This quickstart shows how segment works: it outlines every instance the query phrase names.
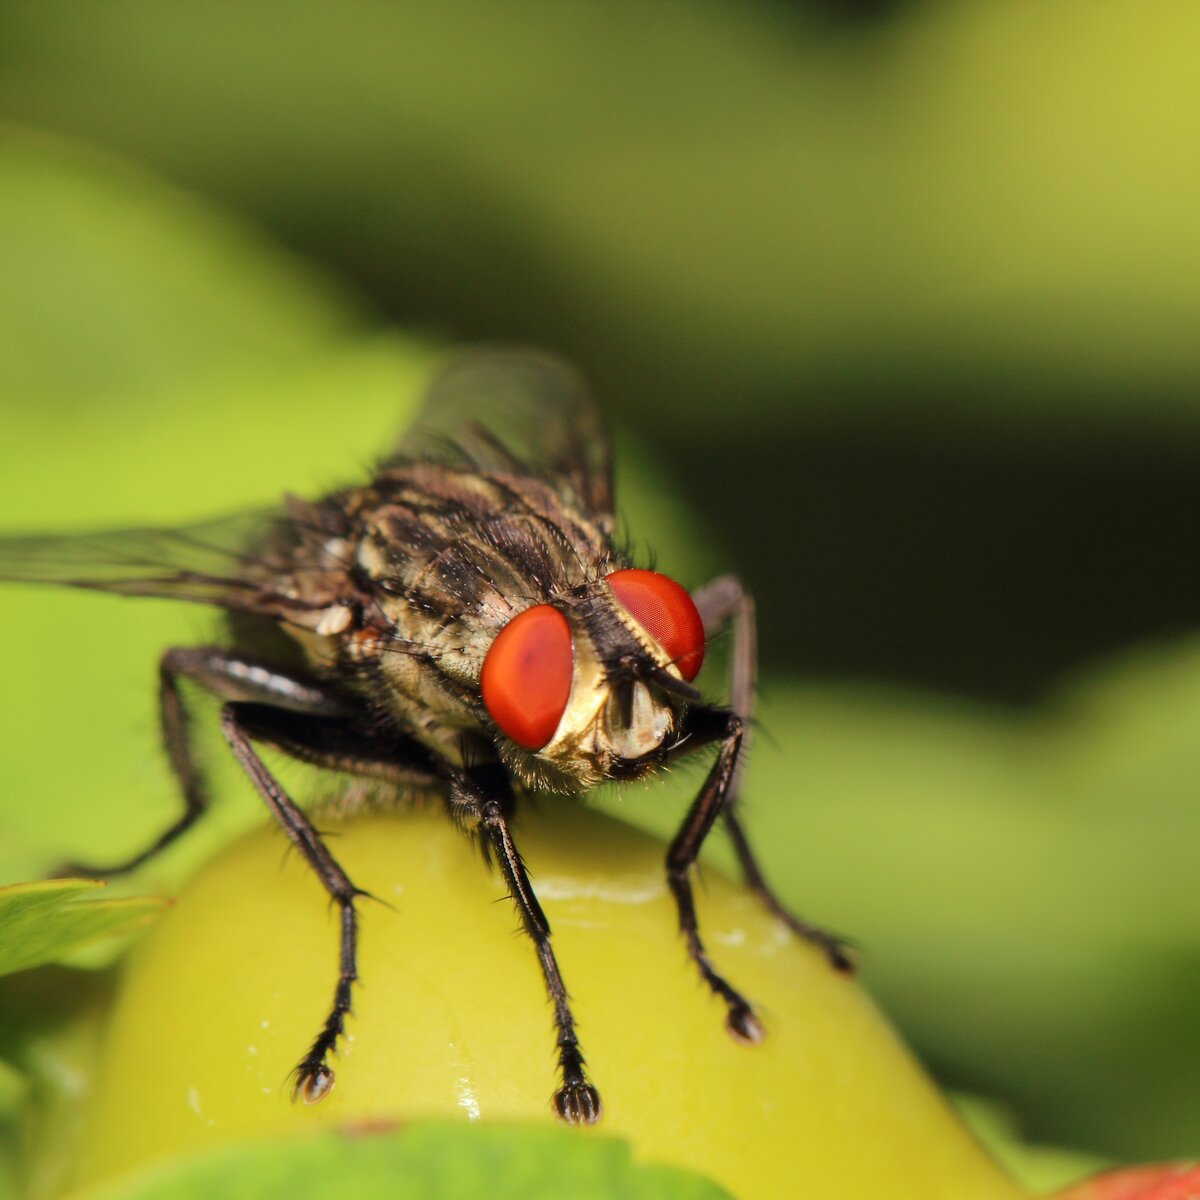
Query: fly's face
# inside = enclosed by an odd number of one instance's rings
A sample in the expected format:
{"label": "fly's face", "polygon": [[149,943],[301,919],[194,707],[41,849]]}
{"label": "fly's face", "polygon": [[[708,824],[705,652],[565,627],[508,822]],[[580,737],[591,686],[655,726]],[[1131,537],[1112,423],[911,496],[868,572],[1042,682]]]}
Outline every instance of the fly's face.
{"label": "fly's face", "polygon": [[702,665],[705,647],[703,623],[688,593],[670,578],[648,570],[624,569],[555,602],[536,605],[516,615],[494,640],[484,661],[480,683],[484,705],[504,736],[525,754],[527,771],[535,777],[546,777],[548,768],[580,787],[589,787],[606,779],[635,777],[654,766],[676,738],[681,702],[698,698],[690,684]]}

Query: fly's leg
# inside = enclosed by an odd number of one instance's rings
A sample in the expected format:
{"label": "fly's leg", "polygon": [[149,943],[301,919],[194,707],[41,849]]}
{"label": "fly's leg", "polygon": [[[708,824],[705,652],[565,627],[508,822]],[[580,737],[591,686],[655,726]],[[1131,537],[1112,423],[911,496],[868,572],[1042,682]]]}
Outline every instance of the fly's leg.
{"label": "fly's leg", "polygon": [[[757,639],[754,600],[736,576],[726,575],[712,580],[694,593],[692,598],[701,617],[706,638],[711,639],[728,621],[732,631],[732,649],[729,672],[730,707],[742,720],[747,728],[753,717],[757,679]],[[741,771],[739,766],[731,786],[731,801],[736,798]],[[742,752],[748,747],[748,728]]]}
{"label": "fly's leg", "polygon": [[602,1108],[598,1091],[588,1080],[567,993],[550,941],[550,928],[511,835],[508,818],[514,804],[507,777],[499,766],[452,773],[449,778],[449,803],[455,820],[476,830],[484,850],[496,860],[526,932],[534,943],[547,992],[553,1008],[561,1083],[552,1100],[556,1115],[571,1125],[593,1124],[600,1119]]}
{"label": "fly's leg", "polygon": [[179,681],[189,679],[225,700],[256,701],[316,716],[341,714],[344,710],[337,700],[320,688],[213,647],[177,647],[166,650],[160,661],[158,694],[161,733],[170,766],[183,794],[184,812],[147,848],[120,863],[108,865],[73,863],[59,869],[56,873],[98,877],[112,877],[131,872],[171,845],[201,817],[208,805],[208,787],[190,742],[189,715]]}
{"label": "fly's leg", "polygon": [[741,717],[729,710],[692,708],[685,719],[685,736],[697,744],[719,740],[720,746],[715,762],[668,850],[666,858],[667,881],[676,903],[679,923],[689,954],[709,988],[727,1005],[727,1028],[739,1040],[752,1044],[763,1039],[763,1030],[748,1001],[716,971],[700,937],[690,876],[704,841],[728,800],[729,791],[736,774],[737,762],[744,734]]}
{"label": "fly's leg", "polygon": [[824,952],[831,966],[840,973],[853,974],[855,965],[844,940],[825,930],[807,923],[784,907],[764,878],[740,821],[731,813],[726,816],[726,825],[747,886],[757,895],[770,913],[785,923],[792,932],[810,942]]}
{"label": "fly's leg", "polygon": [[295,848],[302,854],[338,907],[340,919],[339,971],[329,1015],[295,1071],[295,1094],[311,1104],[322,1099],[333,1087],[334,1073],[327,1060],[342,1035],[356,979],[357,916],[354,899],[366,893],[356,888],[325,846],[314,827],[273,778],[249,742],[262,741],[295,758],[323,767],[398,784],[436,784],[429,754],[415,743],[392,738],[385,744],[366,735],[341,700],[320,687],[213,647],[169,649],[160,663],[160,708],[168,757],[185,795],[185,812],[149,849],[103,874],[132,870],[172,842],[196,821],[207,805],[207,790],[189,745],[187,712],[178,682],[187,678],[227,701],[221,710],[220,727],[231,750]]}
{"label": "fly's leg", "polygon": [[385,744],[363,733],[352,719],[288,710],[264,704],[242,702],[224,705],[220,727],[234,754],[294,846],[317,875],[340,911],[339,971],[329,1015],[295,1071],[294,1094],[310,1104],[321,1100],[333,1086],[334,1072],[327,1062],[344,1030],[345,1019],[352,1010],[352,988],[358,977],[356,960],[357,930],[356,897],[368,895],[354,885],[323,843],[319,833],[268,772],[250,742],[264,743],[294,758],[327,769],[376,778],[394,785],[429,786],[439,783],[429,753],[417,743],[392,736]]}
{"label": "fly's leg", "polygon": [[390,732],[385,741],[363,732],[361,719],[319,716],[281,709],[266,704],[240,703],[237,707],[241,728],[253,742],[267,745],[291,758],[325,769],[355,776],[375,779],[399,789],[445,788],[430,751],[414,740]]}
{"label": "fly's leg", "polygon": [[315,827],[275,781],[250,743],[255,717],[262,718],[261,707],[230,703],[221,708],[220,729],[239,763],[293,845],[310,866],[340,911],[339,971],[329,1015],[294,1072],[294,1095],[311,1104],[324,1099],[334,1084],[334,1073],[327,1060],[344,1032],[345,1019],[352,1007],[352,989],[357,977],[357,926],[356,897],[366,894],[357,889],[324,844]]}
{"label": "fly's leg", "polygon": [[738,814],[738,800],[741,771],[748,745],[756,692],[757,657],[754,600],[735,576],[720,576],[697,591],[693,597],[703,622],[706,636],[711,637],[726,621],[731,625],[733,638],[729,674],[730,707],[742,720],[744,728],[742,752],[730,783],[724,809],[724,820],[746,884],[760,899],[766,908],[796,934],[820,948],[836,970],[852,973],[854,965],[843,940],[795,916],[782,903],[763,875]]}

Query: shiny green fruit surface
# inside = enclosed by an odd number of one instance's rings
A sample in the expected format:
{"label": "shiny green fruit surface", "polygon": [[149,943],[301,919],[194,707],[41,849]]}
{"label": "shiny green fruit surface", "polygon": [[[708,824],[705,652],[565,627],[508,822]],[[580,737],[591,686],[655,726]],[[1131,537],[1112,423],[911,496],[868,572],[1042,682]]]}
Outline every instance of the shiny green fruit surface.
{"label": "shiny green fruit surface", "polygon": [[[437,810],[319,821],[354,882],[379,900],[361,902],[361,981],[332,1092],[318,1105],[292,1101],[287,1077],[322,1020],[333,990],[337,943],[336,913],[307,867],[274,829],[263,829],[222,852],[193,880],[132,956],[112,1018],[75,1183],[83,1187],[163,1157],[257,1136],[439,1116],[470,1122],[554,1122],[548,1101],[556,1084],[550,1012],[535,958],[497,876],[485,869],[474,846]],[[831,970],[822,954],[795,939],[746,892],[705,871],[696,890],[702,929],[715,961],[756,1003],[768,1034],[759,1046],[739,1045],[725,1032],[723,1007],[704,989],[685,953],[663,875],[661,843],[599,813],[561,800],[524,806],[513,828],[554,931],[554,945],[571,993],[589,1068],[605,1102],[601,1132],[626,1139],[640,1160],[680,1165],[711,1177],[742,1200],[800,1196],[886,1197],[890,1200],[1014,1200],[1023,1193],[998,1170],[963,1128],[856,982]]]}

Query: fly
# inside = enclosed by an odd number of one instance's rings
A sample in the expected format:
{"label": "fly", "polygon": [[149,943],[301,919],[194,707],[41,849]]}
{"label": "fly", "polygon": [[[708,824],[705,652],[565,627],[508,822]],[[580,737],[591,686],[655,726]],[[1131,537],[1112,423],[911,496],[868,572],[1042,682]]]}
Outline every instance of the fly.
{"label": "fly", "polygon": [[[588,1075],[546,920],[509,828],[520,794],[526,791],[574,795],[609,780],[634,780],[702,747],[715,747],[715,760],[666,853],[666,875],[687,950],[708,989],[725,1005],[727,1029],[741,1042],[758,1042],[764,1031],[750,1004],[715,968],[700,936],[689,875],[716,819],[723,819],[748,885],[796,933],[820,946],[839,971],[852,967],[841,942],[786,912],[760,872],[737,811],[738,779],[756,686],[753,599],[733,576],[721,576],[692,594],[665,575],[632,565],[615,544],[610,450],[600,418],[578,374],[555,359],[526,351],[480,351],[457,358],[433,381],[418,419],[368,482],[309,502],[289,497],[280,507],[180,528],[0,540],[0,578],[198,602],[225,610],[225,636],[218,645],[168,648],[159,662],[158,694],[162,739],[184,801],[181,815],[146,848],[124,862],[73,869],[108,878],[132,871],[174,842],[204,814],[210,796],[192,747],[182,681],[198,685],[221,700],[220,727],[232,755],[340,911],[339,973],[328,1015],[294,1071],[294,1095],[312,1104],[328,1094],[356,978],[357,889],[305,814],[271,775],[256,749],[263,745],[314,765],[380,781],[398,793],[416,787],[439,792],[452,819],[476,837],[500,871],[537,956],[554,1014],[560,1084],[552,1099],[557,1116],[572,1124],[593,1124],[601,1115],[601,1097]],[[728,623],[733,633],[728,704],[708,704],[694,686],[709,636]]]}

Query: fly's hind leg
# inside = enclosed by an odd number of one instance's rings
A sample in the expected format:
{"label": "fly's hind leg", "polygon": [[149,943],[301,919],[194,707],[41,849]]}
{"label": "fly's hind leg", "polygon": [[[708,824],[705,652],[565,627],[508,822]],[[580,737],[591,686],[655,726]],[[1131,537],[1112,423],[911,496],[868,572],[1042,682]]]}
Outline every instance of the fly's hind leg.
{"label": "fly's hind leg", "polygon": [[592,1124],[600,1120],[602,1109],[599,1093],[587,1078],[568,996],[550,941],[550,928],[511,835],[508,820],[514,803],[507,775],[498,764],[448,772],[450,814],[462,825],[477,832],[485,852],[497,862],[526,933],[533,940],[549,998],[553,1007],[561,1084],[552,1101],[557,1116],[569,1124]]}
{"label": "fly's hind leg", "polygon": [[786,924],[791,931],[821,949],[834,969],[851,975],[854,971],[855,965],[845,940],[799,918],[783,905],[763,876],[740,821],[731,813],[726,818],[726,825],[746,883],[771,913]]}
{"label": "fly's hind leg", "polygon": [[692,597],[702,618],[706,636],[710,637],[728,621],[733,630],[729,672],[730,707],[743,721],[742,752],[735,766],[723,808],[724,820],[746,884],[760,899],[766,908],[796,934],[820,948],[836,970],[852,973],[854,965],[844,940],[801,919],[787,909],[763,875],[738,814],[739,784],[750,732],[756,693],[757,656],[754,600],[735,576],[720,576],[697,591]]}
{"label": "fly's hind leg", "polygon": [[161,733],[170,766],[180,787],[184,804],[184,812],[144,850],[115,864],[71,863],[59,868],[55,873],[107,878],[129,873],[165,850],[198,821],[208,806],[208,787],[191,743],[189,714],[180,683],[188,679],[222,699],[233,701],[257,701],[297,712],[333,716],[343,711],[338,701],[316,685],[295,678],[214,647],[177,647],[166,650],[159,663],[158,698]]}

